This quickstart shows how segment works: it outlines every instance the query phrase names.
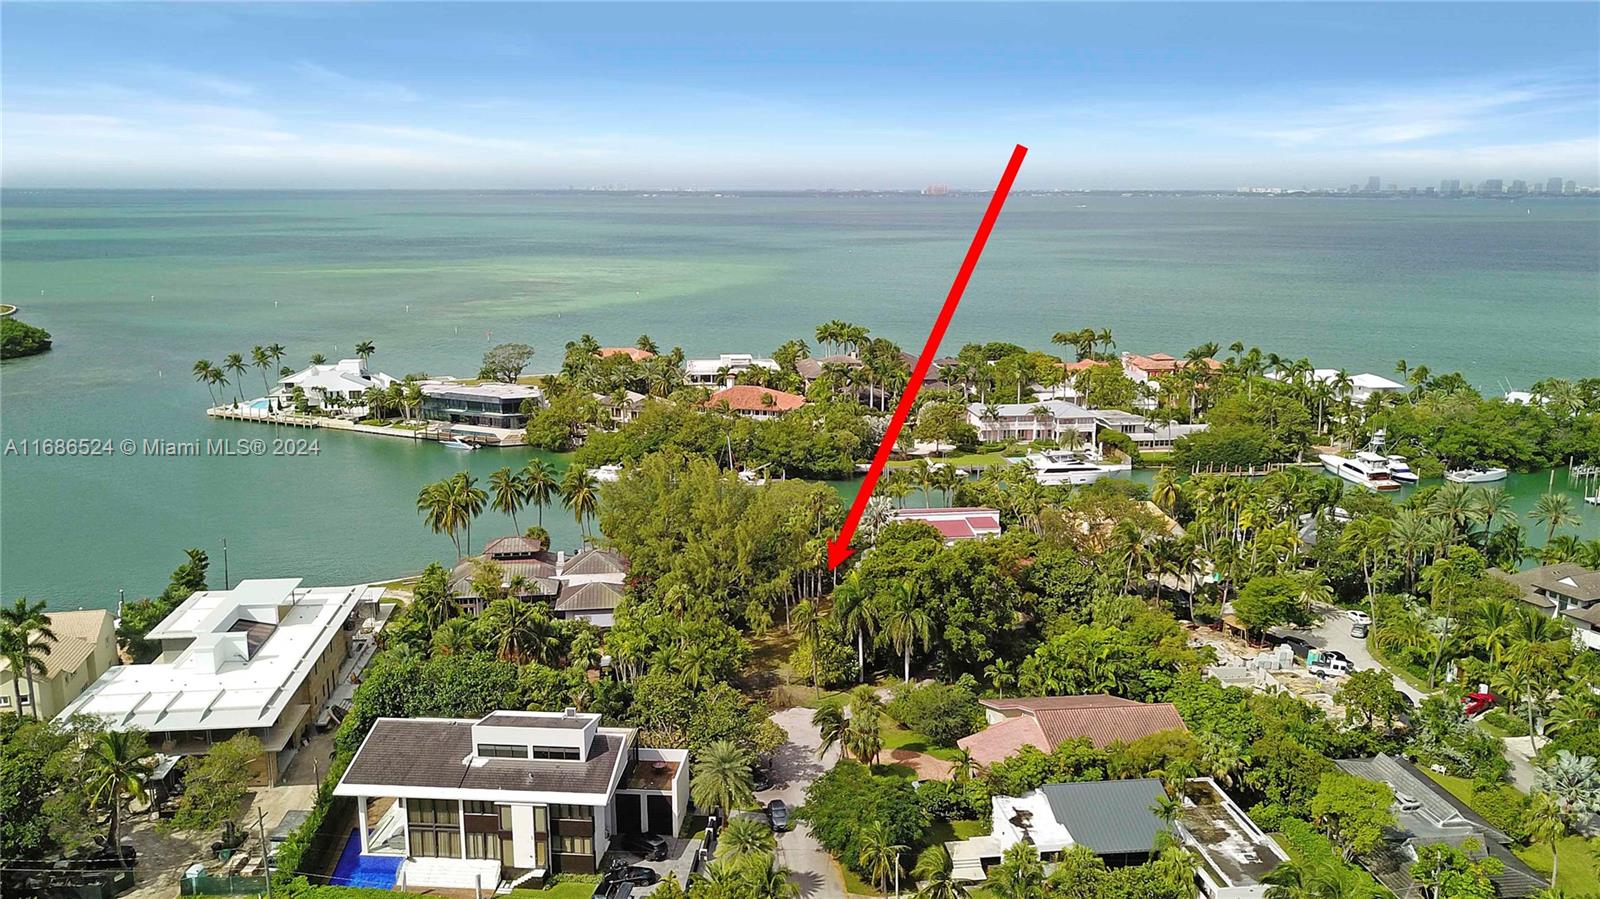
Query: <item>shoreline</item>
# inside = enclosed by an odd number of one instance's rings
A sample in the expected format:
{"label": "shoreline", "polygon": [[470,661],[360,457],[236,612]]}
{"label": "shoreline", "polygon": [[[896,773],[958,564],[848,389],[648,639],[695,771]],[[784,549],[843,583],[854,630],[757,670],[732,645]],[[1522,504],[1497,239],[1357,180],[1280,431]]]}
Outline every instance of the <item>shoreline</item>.
{"label": "shoreline", "polygon": [[[241,421],[292,427],[319,428],[423,442],[440,443],[448,439],[460,439],[460,435],[449,435],[445,432],[434,431],[432,426],[444,424],[437,422],[425,422],[424,426],[419,429],[383,427],[335,418],[297,413],[272,412],[231,404],[206,408],[205,413],[208,417],[225,420]],[[527,446],[524,433],[507,431],[495,442],[471,442],[474,448],[483,447],[499,448]],[[476,438],[484,438],[488,435],[472,435]]]}

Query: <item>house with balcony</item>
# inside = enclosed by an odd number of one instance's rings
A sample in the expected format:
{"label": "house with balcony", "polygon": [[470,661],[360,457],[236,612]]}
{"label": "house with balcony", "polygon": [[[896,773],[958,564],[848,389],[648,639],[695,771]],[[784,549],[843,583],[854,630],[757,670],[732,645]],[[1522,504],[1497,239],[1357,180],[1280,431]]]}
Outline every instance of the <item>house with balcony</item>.
{"label": "house with balcony", "polygon": [[[111,667],[119,664],[113,616],[110,611],[97,609],[46,613],[46,619],[57,640],[41,644],[45,671],[30,679],[26,676],[16,677],[7,660],[0,658],[0,712],[13,711],[46,719],[53,718]],[[20,707],[12,707],[20,695]]]}
{"label": "house with balcony", "polygon": [[99,718],[112,730],[146,730],[152,748],[168,756],[204,755],[213,745],[243,731],[260,738],[264,749],[259,776],[267,786],[276,786],[302,741],[312,736],[316,720],[340,682],[350,650],[358,605],[376,606],[383,589],[366,585],[303,588],[297,578],[243,580],[231,590],[196,591],[146,635],[163,648],[155,662],[111,667],[58,714],[60,721],[80,713]]}
{"label": "house with balcony", "polygon": [[713,410],[725,410],[735,415],[756,420],[767,420],[779,417],[804,405],[806,401],[804,397],[771,388],[748,385],[734,385],[715,392],[702,404],[705,408]]}
{"label": "house with balcony", "polygon": [[721,354],[716,359],[686,359],[683,363],[685,383],[692,386],[719,387],[732,387],[738,375],[754,368],[761,368],[776,372],[780,367],[774,359],[757,357],[747,353]]}
{"label": "house with balcony", "polygon": [[1093,411],[1098,428],[1103,431],[1113,430],[1127,435],[1141,452],[1171,450],[1178,439],[1208,428],[1206,423],[1183,424],[1179,423],[1157,423],[1142,415],[1115,409],[1101,409]]}
{"label": "house with balcony", "polygon": [[529,411],[544,405],[541,388],[532,385],[496,382],[473,384],[446,381],[422,384],[423,400],[421,414],[423,418],[452,425],[487,428],[497,431],[520,430],[528,424]]}
{"label": "house with balcony", "polygon": [[355,799],[359,853],[402,859],[397,877],[408,888],[482,889],[485,895],[519,886],[543,883],[556,874],[593,874],[615,837],[635,833],[678,835],[688,814],[688,751],[641,747],[636,729],[600,726],[600,716],[567,709],[561,712],[497,711],[476,719],[378,719],[333,791],[335,795]]}
{"label": "house with balcony", "polygon": [[1061,443],[1068,432],[1076,432],[1079,444],[1093,443],[1097,427],[1095,413],[1068,401],[1056,399],[1033,402],[995,404],[972,403],[968,405],[968,422],[978,431],[978,441],[986,443],[1030,442],[1034,440],[1049,440]]}
{"label": "house with balcony", "polygon": [[300,371],[280,379],[267,399],[269,408],[287,410],[294,409],[294,393],[297,387],[313,409],[350,408],[359,411],[365,408],[363,394],[372,387],[386,389],[398,381],[386,373],[369,370],[366,358],[351,358],[328,364],[313,364]]}

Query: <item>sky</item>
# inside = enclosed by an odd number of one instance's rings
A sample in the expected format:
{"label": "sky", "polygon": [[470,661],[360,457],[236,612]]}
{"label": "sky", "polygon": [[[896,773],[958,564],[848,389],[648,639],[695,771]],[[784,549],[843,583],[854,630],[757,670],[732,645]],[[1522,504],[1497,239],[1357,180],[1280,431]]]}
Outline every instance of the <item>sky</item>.
{"label": "sky", "polygon": [[1600,3],[1240,4],[487,4],[465,3],[83,4],[5,2],[0,9],[0,179],[5,187],[835,189],[991,188],[1015,142],[1031,147],[1019,189],[1131,188],[1342,187],[1379,175],[1384,184],[1435,186],[1442,178],[1600,181]]}

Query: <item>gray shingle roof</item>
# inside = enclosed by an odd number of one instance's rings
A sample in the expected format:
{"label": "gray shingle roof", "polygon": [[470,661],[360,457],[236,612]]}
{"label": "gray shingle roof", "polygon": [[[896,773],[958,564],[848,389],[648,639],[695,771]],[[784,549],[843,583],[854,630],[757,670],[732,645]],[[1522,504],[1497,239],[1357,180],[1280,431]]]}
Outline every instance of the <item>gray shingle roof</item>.
{"label": "gray shingle roof", "polygon": [[614,611],[623,597],[623,588],[613,584],[602,582],[593,582],[585,584],[564,587],[554,606],[557,612],[583,612]]}
{"label": "gray shingle roof", "polygon": [[476,765],[462,763],[473,752],[471,720],[408,719],[379,719],[341,779],[342,784],[413,788],[425,796],[430,789],[463,789],[606,794],[625,743],[624,737],[615,733],[597,733],[588,762],[489,758]]}
{"label": "gray shingle roof", "polygon": [[560,572],[561,576],[613,574],[627,575],[628,563],[620,554],[610,550],[587,548],[570,560]]}
{"label": "gray shingle roof", "polygon": [[1149,852],[1159,831],[1165,829],[1165,824],[1151,809],[1165,793],[1160,781],[1150,778],[1094,782],[1050,784],[1041,787],[1055,817],[1070,833],[1075,843],[1087,845],[1099,855]]}

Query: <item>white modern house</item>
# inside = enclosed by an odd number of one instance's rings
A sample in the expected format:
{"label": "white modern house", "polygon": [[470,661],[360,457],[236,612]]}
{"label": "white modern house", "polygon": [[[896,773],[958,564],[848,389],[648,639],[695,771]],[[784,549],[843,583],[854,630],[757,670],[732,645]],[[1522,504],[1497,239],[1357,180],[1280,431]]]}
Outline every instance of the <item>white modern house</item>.
{"label": "white modern house", "polygon": [[1063,434],[1075,430],[1085,445],[1092,442],[1096,434],[1097,424],[1094,412],[1067,401],[1057,399],[1034,402],[994,404],[973,403],[968,405],[968,421],[978,432],[979,442],[994,443],[1047,439],[1061,442]]}
{"label": "white modern house", "polygon": [[369,371],[366,360],[361,358],[351,358],[328,364],[315,364],[279,380],[278,385],[268,397],[269,402],[280,408],[292,409],[292,397],[295,387],[302,390],[311,406],[320,408],[338,403],[360,406],[362,394],[371,387],[386,389],[398,380],[382,372]]}
{"label": "white modern house", "polygon": [[[1335,385],[1337,397],[1343,398],[1347,392],[1353,403],[1364,403],[1372,396],[1378,394],[1394,395],[1402,393],[1408,389],[1405,385],[1388,378],[1371,373],[1346,374],[1349,380],[1349,388],[1337,388],[1342,371],[1337,369],[1314,369],[1308,375],[1314,383]],[[1280,370],[1266,374],[1268,378],[1279,382],[1288,380],[1289,374]]]}
{"label": "white modern house", "polygon": [[146,635],[164,648],[153,663],[112,667],[59,713],[60,721],[78,713],[102,718],[110,728],[147,730],[152,748],[171,756],[203,755],[212,745],[245,731],[262,740],[264,751],[262,776],[268,787],[276,784],[303,739],[310,736],[319,713],[334,691],[349,652],[356,609],[364,601],[375,605],[383,588],[366,586],[301,588],[299,578],[244,580],[231,590],[195,592]]}
{"label": "white modern house", "polygon": [[498,888],[541,882],[558,873],[593,874],[614,838],[630,833],[678,834],[688,813],[688,751],[639,747],[635,729],[600,727],[600,716],[568,709],[562,712],[497,711],[478,719],[378,719],[333,792],[356,800],[360,854],[403,857],[397,877],[408,887],[483,888],[486,895]]}
{"label": "white modern house", "polygon": [[1207,429],[1207,423],[1184,424],[1180,423],[1156,423],[1142,415],[1114,409],[1104,409],[1092,411],[1099,429],[1117,431],[1128,436],[1139,451],[1159,451],[1172,449],[1176,441],[1186,436]]}
{"label": "white modern house", "polygon": [[769,358],[759,358],[747,353],[722,354],[715,359],[687,359],[682,363],[686,383],[695,386],[733,386],[736,376],[753,368],[762,368],[775,371],[779,370],[778,362]]}

